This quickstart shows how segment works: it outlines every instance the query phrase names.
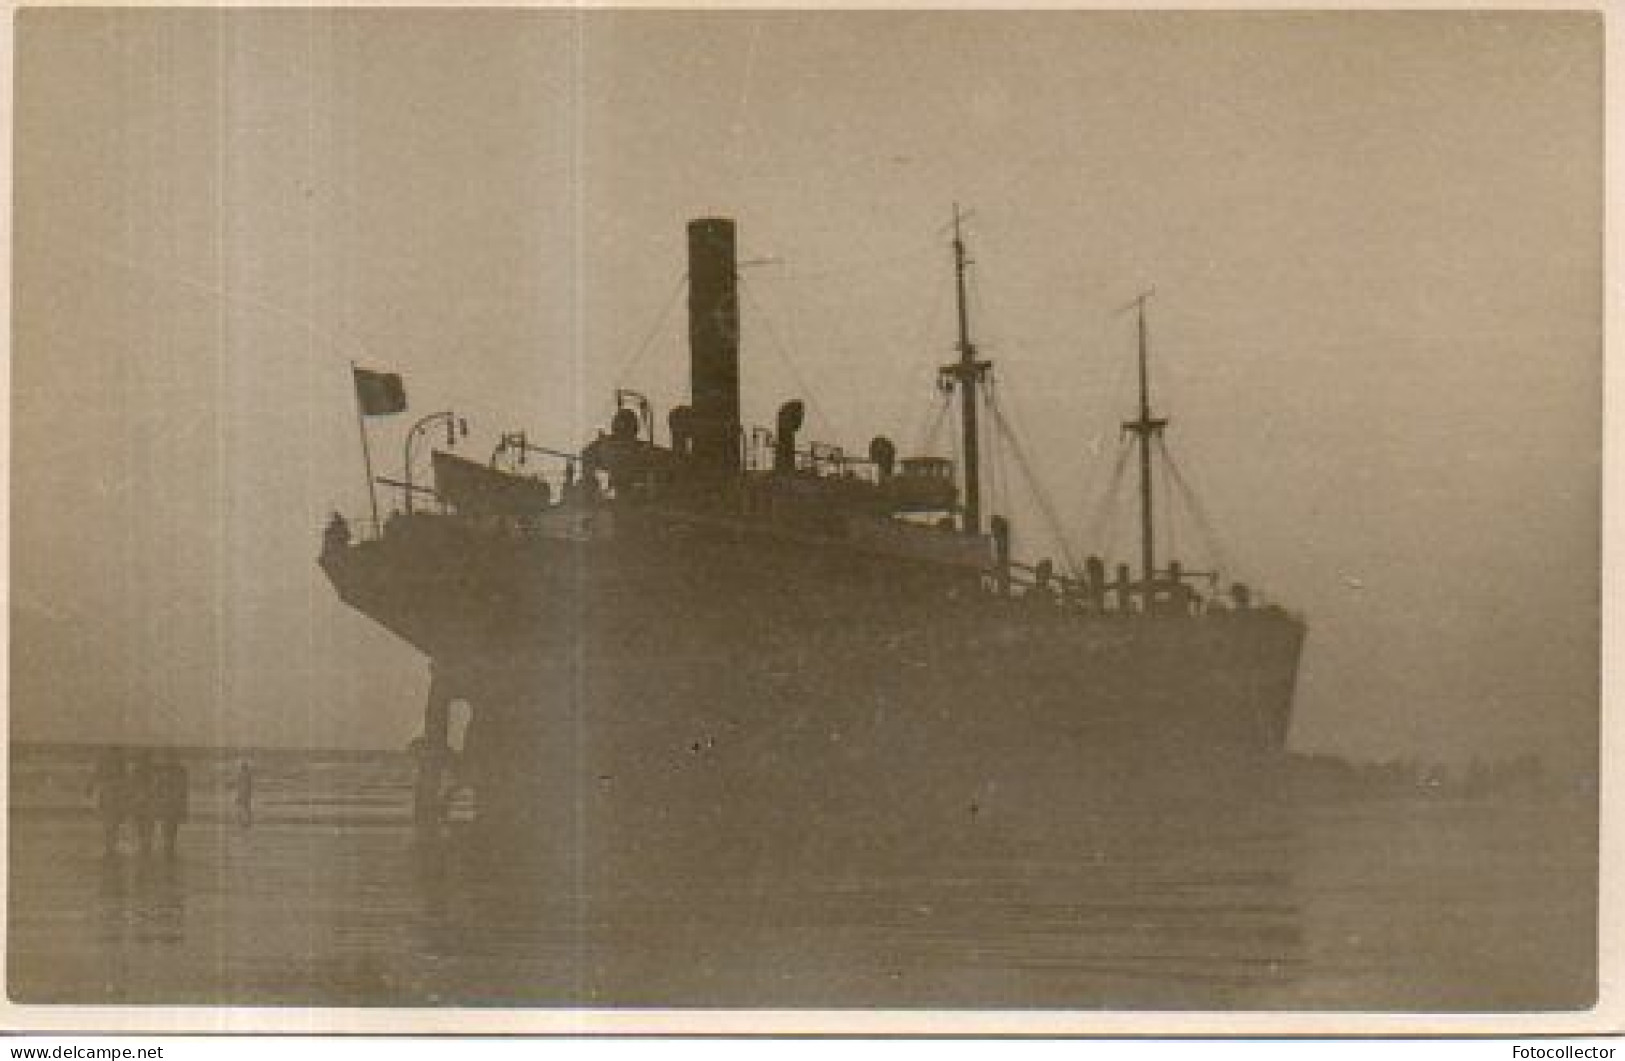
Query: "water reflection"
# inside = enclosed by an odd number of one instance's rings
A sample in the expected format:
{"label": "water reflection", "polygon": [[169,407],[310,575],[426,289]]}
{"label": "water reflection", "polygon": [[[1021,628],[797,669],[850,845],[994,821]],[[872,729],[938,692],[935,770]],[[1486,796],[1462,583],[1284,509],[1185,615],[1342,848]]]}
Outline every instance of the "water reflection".
{"label": "water reflection", "polygon": [[1200,805],[1093,805],[1062,816],[1066,827],[1020,828],[992,809],[945,830],[867,845],[819,835],[723,837],[700,856],[630,840],[585,859],[578,844],[558,843],[538,862],[505,845],[471,846],[465,834],[423,844],[409,826],[270,820],[245,833],[226,818],[191,825],[179,860],[100,855],[100,825],[88,811],[77,818],[12,813],[7,982],[16,1000],[299,1004],[1377,1009],[1561,1009],[1587,1006],[1595,993],[1595,817],[1584,802],[1569,810],[1531,800],[1353,800],[1302,806],[1216,799]]}
{"label": "water reflection", "polygon": [[176,857],[138,861],[133,870],[134,881],[136,938],[141,942],[164,947],[177,947],[185,941],[186,893],[182,864]]}
{"label": "water reflection", "polygon": [[106,853],[101,857],[96,907],[99,949],[102,959],[100,969],[100,986],[103,996],[110,999],[121,997],[130,981],[131,964],[129,941],[131,912],[128,897],[129,891],[124,860],[117,853]]}
{"label": "water reflection", "polygon": [[935,854],[899,862],[854,845],[842,858],[813,864],[756,860],[721,873],[684,875],[647,862],[644,874],[626,874],[631,859],[617,857],[615,874],[589,877],[580,865],[529,866],[490,849],[450,843],[418,843],[415,853],[420,919],[416,945],[433,975],[425,990],[439,1000],[655,1005],[832,1006],[1029,1006],[1168,1007],[1256,1005],[1303,973],[1304,939],[1297,882],[1298,822],[1274,806],[1127,817],[1041,842],[994,830],[937,844]]}
{"label": "water reflection", "polygon": [[115,853],[101,855],[94,904],[97,946],[102,994],[108,998],[123,998],[140,985],[150,968],[153,948],[174,948],[184,943],[186,924],[186,892],[180,862],[173,859],[132,858]]}

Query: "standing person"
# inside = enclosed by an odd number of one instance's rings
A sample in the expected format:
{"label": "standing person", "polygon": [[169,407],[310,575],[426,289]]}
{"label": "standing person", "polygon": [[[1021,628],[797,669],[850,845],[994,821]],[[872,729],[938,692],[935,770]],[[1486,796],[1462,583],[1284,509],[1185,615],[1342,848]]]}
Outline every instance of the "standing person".
{"label": "standing person", "polygon": [[245,827],[253,825],[253,796],[254,780],[251,766],[247,760],[242,760],[240,764],[234,783],[236,806],[239,824]]}
{"label": "standing person", "polygon": [[136,753],[128,775],[128,794],[126,802],[126,811],[135,833],[139,852],[144,856],[150,854],[153,844],[155,804],[155,769],[149,752],[141,751]]}
{"label": "standing person", "polygon": [[126,763],[122,748],[108,747],[103,750],[99,757],[87,790],[96,800],[97,809],[103,825],[104,854],[111,856],[118,853],[120,834],[128,797],[128,783]]}
{"label": "standing person", "polygon": [[187,772],[174,751],[167,751],[155,770],[153,790],[155,815],[161,831],[165,855],[173,859],[177,852],[177,837],[179,825],[187,820],[189,797]]}

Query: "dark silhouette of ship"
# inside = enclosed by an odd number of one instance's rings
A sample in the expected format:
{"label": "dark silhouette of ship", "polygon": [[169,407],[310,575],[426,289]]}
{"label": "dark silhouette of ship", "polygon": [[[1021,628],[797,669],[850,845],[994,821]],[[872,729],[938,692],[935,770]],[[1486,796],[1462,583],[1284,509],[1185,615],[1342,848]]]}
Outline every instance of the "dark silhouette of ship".
{"label": "dark silhouette of ship", "polygon": [[[648,401],[621,391],[609,428],[577,452],[545,450],[522,435],[506,435],[490,465],[435,451],[433,490],[405,484],[407,511],[358,536],[336,516],[319,561],[343,600],[424,653],[433,668],[420,751],[419,814],[434,819],[448,783],[472,789],[477,823],[505,832],[519,827],[584,857],[665,846],[701,856],[844,835],[874,845],[997,821],[1057,821],[1111,799],[1267,776],[1282,759],[1304,626],[1294,615],[1154,555],[1151,454],[1167,422],[1153,415],[1146,382],[1143,299],[1137,415],[1122,426],[1138,443],[1141,528],[1138,572],[1091,557],[1074,572],[1012,558],[1008,523],[981,511],[978,394],[990,369],[970,339],[964,298],[966,259],[956,211],[953,246],[958,295],[959,357],[940,371],[961,412],[963,468],[929,455],[899,460],[893,442],[876,437],[861,460],[800,439],[802,403],[786,401],[772,431],[745,432],[740,413],[738,280],[733,222],[706,218],[688,224],[691,404],[670,410],[667,445],[657,443]],[[538,452],[563,465],[562,483],[524,473],[522,462]],[[448,748],[450,708],[459,699],[470,709],[461,749]]]}

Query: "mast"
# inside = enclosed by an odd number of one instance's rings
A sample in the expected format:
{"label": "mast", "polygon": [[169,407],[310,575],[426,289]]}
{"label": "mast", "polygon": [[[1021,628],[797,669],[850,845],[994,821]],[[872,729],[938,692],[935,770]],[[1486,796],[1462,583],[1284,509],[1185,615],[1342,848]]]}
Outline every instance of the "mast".
{"label": "mast", "polygon": [[1135,299],[1137,309],[1139,406],[1137,419],[1124,422],[1123,429],[1136,434],[1139,450],[1141,527],[1142,609],[1150,611],[1155,573],[1154,560],[1154,518],[1151,461],[1151,440],[1161,434],[1168,422],[1166,418],[1154,418],[1151,413],[1148,380],[1148,350],[1145,303],[1153,292],[1148,290]]}
{"label": "mast", "polygon": [[970,341],[965,279],[968,262],[961,230],[963,215],[955,202],[953,219],[954,235],[953,243],[956,281],[959,361],[939,368],[939,377],[959,385],[961,405],[964,497],[962,533],[977,536],[981,531],[978,409],[978,383],[991,367],[991,362],[976,359],[976,346]]}

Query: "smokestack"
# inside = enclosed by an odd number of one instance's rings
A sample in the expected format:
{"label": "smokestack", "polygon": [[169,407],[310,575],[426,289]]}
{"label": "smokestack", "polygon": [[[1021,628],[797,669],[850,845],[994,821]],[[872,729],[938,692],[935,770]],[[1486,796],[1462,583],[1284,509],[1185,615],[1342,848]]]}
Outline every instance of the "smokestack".
{"label": "smokestack", "polygon": [[691,358],[691,403],[693,411],[693,452],[698,460],[721,471],[740,471],[740,402],[738,361],[739,321],[734,222],[728,219],[705,217],[688,223],[689,269],[689,315]]}

